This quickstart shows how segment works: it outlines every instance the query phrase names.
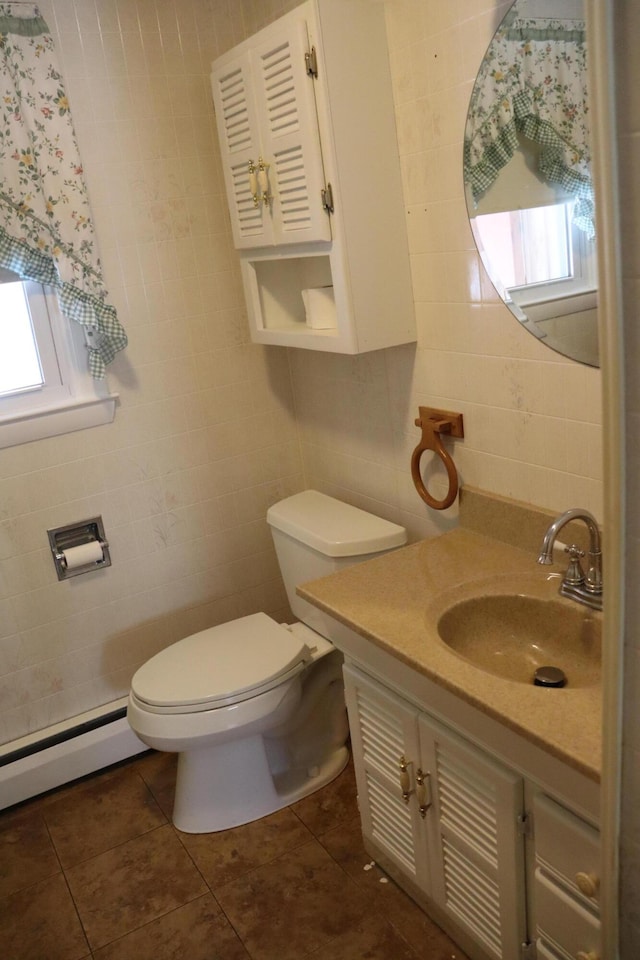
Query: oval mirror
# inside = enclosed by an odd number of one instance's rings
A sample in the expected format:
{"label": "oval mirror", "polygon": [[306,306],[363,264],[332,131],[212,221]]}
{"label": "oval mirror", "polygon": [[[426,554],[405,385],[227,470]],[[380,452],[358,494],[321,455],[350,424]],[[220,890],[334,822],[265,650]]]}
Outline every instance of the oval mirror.
{"label": "oval mirror", "polygon": [[516,0],[499,26],[482,63],[471,96],[464,141],[464,177],[468,211],[475,240],[486,270],[499,294],[519,322],[552,349],[583,363],[598,367],[596,248],[590,150],[586,31],[582,0]]}

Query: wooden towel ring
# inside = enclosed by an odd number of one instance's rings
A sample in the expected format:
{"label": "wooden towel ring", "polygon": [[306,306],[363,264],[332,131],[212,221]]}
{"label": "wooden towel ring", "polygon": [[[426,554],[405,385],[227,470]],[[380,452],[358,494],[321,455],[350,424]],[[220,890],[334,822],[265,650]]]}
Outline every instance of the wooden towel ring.
{"label": "wooden towel ring", "polygon": [[[444,434],[461,439],[464,435],[462,414],[425,407],[419,407],[419,418],[415,420],[415,425],[422,428],[421,440],[413,452],[411,460],[412,479],[421,498],[432,508],[438,510],[447,509],[455,501],[459,487],[458,475],[453,459],[444,447],[440,435]],[[449,489],[443,500],[438,500],[431,496],[424,485],[420,471],[420,461],[422,454],[427,450],[434,452],[442,461],[446,469],[449,481]]]}

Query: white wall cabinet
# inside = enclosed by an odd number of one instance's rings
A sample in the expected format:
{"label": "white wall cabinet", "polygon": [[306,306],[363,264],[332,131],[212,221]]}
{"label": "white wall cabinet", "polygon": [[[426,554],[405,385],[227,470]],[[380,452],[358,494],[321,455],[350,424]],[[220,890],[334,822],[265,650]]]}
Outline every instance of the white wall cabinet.
{"label": "white wall cabinet", "polygon": [[408,879],[407,890],[437,909],[436,920],[446,919],[453,934],[463,933],[462,947],[482,960],[533,960],[536,956],[550,960],[599,960],[598,873],[598,831],[544,793],[543,789],[455,733],[353,665],[346,664],[344,674],[363,834],[368,850],[401,881]]}
{"label": "white wall cabinet", "polygon": [[[309,0],[213,62],[211,79],[233,236],[239,255],[253,340],[261,342],[346,353],[359,353],[413,341],[416,333],[404,206],[386,38],[383,6],[364,0]],[[330,287],[334,305],[317,315],[306,311],[302,290]]]}

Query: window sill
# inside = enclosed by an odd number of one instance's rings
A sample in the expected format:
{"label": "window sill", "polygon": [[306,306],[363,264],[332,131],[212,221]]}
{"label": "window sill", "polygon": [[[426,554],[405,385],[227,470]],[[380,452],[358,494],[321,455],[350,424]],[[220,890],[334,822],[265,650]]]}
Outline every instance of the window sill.
{"label": "window sill", "polygon": [[0,449],[55,436],[109,423],[114,420],[117,394],[111,394],[106,397],[70,400],[60,405],[29,411],[0,419]]}

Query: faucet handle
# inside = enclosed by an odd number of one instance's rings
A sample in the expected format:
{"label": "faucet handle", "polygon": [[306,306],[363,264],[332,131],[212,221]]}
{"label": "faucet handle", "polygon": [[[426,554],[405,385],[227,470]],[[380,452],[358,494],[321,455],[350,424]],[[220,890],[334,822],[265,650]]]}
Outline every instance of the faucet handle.
{"label": "faucet handle", "polygon": [[582,585],[585,581],[585,575],[580,561],[585,555],[585,551],[581,550],[577,545],[573,544],[565,547],[565,551],[569,556],[569,565],[562,581],[567,585],[576,586]]}

